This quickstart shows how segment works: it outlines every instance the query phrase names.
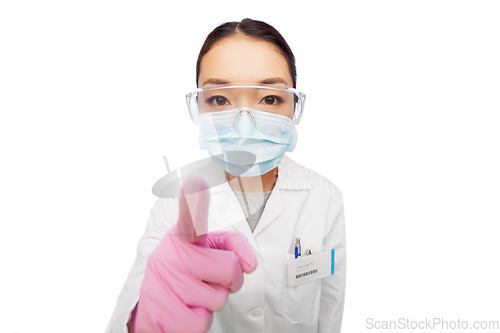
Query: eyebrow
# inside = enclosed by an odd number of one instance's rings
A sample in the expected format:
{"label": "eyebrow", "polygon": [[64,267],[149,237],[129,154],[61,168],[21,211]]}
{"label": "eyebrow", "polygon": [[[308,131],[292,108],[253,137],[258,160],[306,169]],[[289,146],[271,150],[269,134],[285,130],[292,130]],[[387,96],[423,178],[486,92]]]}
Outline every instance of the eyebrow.
{"label": "eyebrow", "polygon": [[[287,85],[287,83],[283,78],[279,77],[276,77],[272,78],[268,78],[260,81],[259,84],[274,84],[281,83]],[[201,85],[204,86],[207,84],[214,84],[216,85],[229,84],[229,82],[224,80],[212,78],[209,78]]]}
{"label": "eyebrow", "polygon": [[204,86],[207,84],[214,84],[216,85],[227,84],[230,82],[222,80],[213,78],[209,78],[201,85]]}
{"label": "eyebrow", "polygon": [[279,77],[274,77],[276,78],[271,78],[265,79],[259,82],[261,84],[272,84],[281,83],[287,85],[286,81],[283,78]]}

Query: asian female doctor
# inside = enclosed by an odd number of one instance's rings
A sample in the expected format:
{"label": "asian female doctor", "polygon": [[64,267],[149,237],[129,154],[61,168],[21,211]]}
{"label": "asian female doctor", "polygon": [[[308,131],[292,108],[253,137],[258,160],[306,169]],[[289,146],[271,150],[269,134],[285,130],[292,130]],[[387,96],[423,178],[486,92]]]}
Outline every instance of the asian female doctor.
{"label": "asian female doctor", "polygon": [[[297,126],[303,113],[305,95],[296,89],[296,72],[294,55],[280,33],[267,23],[244,18],[241,22],[228,22],[217,27],[207,37],[198,57],[196,75],[198,89],[187,96],[189,115],[200,128],[199,144],[215,160],[222,161],[220,171],[227,181],[218,186],[208,187],[201,177],[193,177],[184,182],[178,198],[160,197],[152,208],[145,233],[137,245],[137,257],[118,299],[116,307],[107,328],[106,333],[204,332],[227,333],[318,333],[340,332],[345,297],[346,261],[345,226],[342,193],[328,179],[294,162],[285,153],[293,150],[297,142]],[[297,260],[316,258],[326,253],[328,260],[310,259],[311,269],[299,274]],[[235,155],[230,152],[244,152]]]}

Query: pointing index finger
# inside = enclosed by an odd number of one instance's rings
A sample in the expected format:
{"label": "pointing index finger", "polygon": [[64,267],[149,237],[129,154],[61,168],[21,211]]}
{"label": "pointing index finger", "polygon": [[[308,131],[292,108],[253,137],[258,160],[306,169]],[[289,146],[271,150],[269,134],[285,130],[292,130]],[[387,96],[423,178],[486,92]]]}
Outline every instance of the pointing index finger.
{"label": "pointing index finger", "polygon": [[204,246],[206,243],[206,234],[208,230],[208,215],[210,199],[210,191],[205,181],[201,178],[197,176],[192,176],[182,184],[179,202],[179,218],[176,226],[178,235],[183,237],[186,241]]}

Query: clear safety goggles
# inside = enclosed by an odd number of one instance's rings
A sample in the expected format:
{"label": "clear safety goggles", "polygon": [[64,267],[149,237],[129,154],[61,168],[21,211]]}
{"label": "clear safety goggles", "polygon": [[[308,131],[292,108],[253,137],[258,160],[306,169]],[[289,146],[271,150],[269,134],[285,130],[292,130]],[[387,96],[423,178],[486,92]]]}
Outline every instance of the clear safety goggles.
{"label": "clear safety goggles", "polygon": [[186,99],[189,112],[192,119],[195,124],[200,125],[201,118],[209,118],[213,120],[227,119],[233,117],[236,123],[243,110],[250,115],[257,128],[265,128],[265,122],[275,115],[280,115],[290,118],[294,124],[298,124],[302,116],[305,102],[306,95],[303,93],[293,88],[282,88],[260,84],[251,85],[237,84],[228,84],[207,88],[201,88],[186,95]]}

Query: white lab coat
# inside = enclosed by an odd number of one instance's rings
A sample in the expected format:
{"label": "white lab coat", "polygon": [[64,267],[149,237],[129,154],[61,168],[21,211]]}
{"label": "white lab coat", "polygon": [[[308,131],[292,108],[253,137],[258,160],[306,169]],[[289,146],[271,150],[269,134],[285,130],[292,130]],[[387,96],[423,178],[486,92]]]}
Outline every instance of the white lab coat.
{"label": "white lab coat", "polygon": [[[209,229],[236,230],[246,235],[257,257],[258,265],[255,271],[250,274],[245,274],[243,287],[236,293],[230,295],[223,310],[214,314],[210,333],[275,333],[279,332],[296,333],[340,333],[344,305],[346,270],[345,226],[342,194],[334,184],[324,177],[294,162],[285,155],[278,169],[278,178],[255,230],[251,232],[237,198],[227,182],[211,189],[211,198],[208,217]],[[154,250],[170,227],[178,221],[178,199],[158,198],[151,211],[145,233],[138,243],[136,259],[118,299],[116,307],[105,333],[127,333],[126,325],[138,300],[148,256]],[[291,257],[294,252],[294,237],[300,237],[303,254],[308,248],[314,252],[335,249],[335,270],[333,275],[294,287],[288,287],[286,258]]]}

